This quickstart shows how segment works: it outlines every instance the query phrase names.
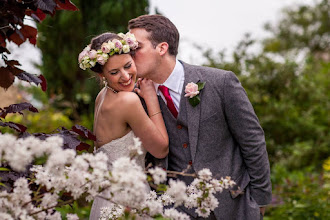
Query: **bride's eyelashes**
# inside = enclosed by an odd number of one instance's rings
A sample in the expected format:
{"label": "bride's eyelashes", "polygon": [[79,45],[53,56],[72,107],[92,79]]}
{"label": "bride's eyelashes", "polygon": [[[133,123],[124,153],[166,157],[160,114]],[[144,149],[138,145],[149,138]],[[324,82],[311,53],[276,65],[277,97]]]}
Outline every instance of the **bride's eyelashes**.
{"label": "bride's eyelashes", "polygon": [[[124,69],[130,69],[132,66],[132,62],[131,61],[129,62],[128,63],[124,65]],[[114,75],[115,75],[120,71],[115,69],[111,71],[109,71],[109,74]]]}
{"label": "bride's eyelashes", "polygon": [[124,66],[125,69],[129,69],[132,65],[131,63],[128,64]]}

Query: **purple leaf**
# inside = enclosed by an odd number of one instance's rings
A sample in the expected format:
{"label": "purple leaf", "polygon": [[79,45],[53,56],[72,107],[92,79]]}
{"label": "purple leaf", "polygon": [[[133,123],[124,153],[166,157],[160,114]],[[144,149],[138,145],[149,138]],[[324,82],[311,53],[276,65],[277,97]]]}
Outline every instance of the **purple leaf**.
{"label": "purple leaf", "polygon": [[72,130],[78,134],[83,137],[91,140],[96,141],[96,137],[91,131],[84,127],[80,125],[74,125],[73,127],[72,125]]}
{"label": "purple leaf", "polygon": [[22,110],[28,110],[32,112],[38,112],[38,111],[32,104],[25,102],[17,104],[13,104],[9,106],[4,108],[0,113],[0,117],[5,118],[8,113],[18,113],[23,115]]}
{"label": "purple leaf", "polygon": [[55,10],[56,5],[57,5],[54,0],[37,0],[37,7],[43,11],[47,11],[51,13],[53,13]]}
{"label": "purple leaf", "polygon": [[25,132],[26,129],[28,129],[24,126],[23,125],[12,122],[4,122],[0,121],[0,126],[5,127],[9,126],[8,127],[15,130],[19,132]]}
{"label": "purple leaf", "polygon": [[36,83],[34,84],[38,85],[42,83],[42,81],[38,76],[30,74],[26,72],[23,72],[15,76],[21,80],[32,83]]}

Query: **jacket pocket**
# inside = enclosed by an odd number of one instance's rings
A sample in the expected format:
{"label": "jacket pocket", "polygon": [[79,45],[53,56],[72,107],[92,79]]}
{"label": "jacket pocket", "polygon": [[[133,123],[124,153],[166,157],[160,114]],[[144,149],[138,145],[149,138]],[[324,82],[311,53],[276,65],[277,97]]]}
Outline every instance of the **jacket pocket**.
{"label": "jacket pocket", "polygon": [[250,178],[247,171],[245,171],[242,175],[235,180],[234,180],[236,184],[235,185],[230,191],[231,197],[234,199],[239,196],[239,195],[244,194],[246,188],[249,184],[250,182]]}
{"label": "jacket pocket", "polygon": [[213,122],[219,120],[219,118],[217,114],[218,113],[213,113],[215,114],[211,114],[203,118],[201,118],[201,123],[208,121]]}

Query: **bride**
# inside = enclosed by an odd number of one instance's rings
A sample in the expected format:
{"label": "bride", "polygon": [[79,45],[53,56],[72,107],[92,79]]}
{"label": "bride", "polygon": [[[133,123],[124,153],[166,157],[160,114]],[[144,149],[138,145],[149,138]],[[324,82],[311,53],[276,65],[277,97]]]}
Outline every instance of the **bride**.
{"label": "bride", "polygon": [[[129,151],[128,146],[133,145],[135,137],[138,137],[142,143],[144,150],[144,154],[137,158],[137,163],[144,168],[144,158],[147,152],[158,158],[163,158],[167,156],[169,143],[168,136],[161,112],[156,93],[152,81],[146,79],[138,80],[139,88],[134,89],[145,101],[147,109],[147,115],[137,94],[133,92],[137,78],[137,70],[132,56],[135,50],[139,49],[138,44],[133,34],[115,34],[110,32],[99,35],[91,40],[91,44],[82,51],[79,56],[79,65],[84,70],[88,68],[95,72],[103,79],[105,86],[99,93],[95,102],[94,127],[94,132],[97,140],[95,143],[96,151],[102,151],[108,155],[108,159],[110,163],[122,156],[129,156]],[[90,219],[99,219],[100,213],[100,209],[112,203],[96,196],[91,210]]]}

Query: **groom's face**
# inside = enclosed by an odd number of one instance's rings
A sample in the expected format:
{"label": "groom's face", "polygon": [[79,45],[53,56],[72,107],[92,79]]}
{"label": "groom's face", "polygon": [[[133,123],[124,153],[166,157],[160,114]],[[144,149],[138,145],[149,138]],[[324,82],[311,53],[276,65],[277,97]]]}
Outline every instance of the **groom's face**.
{"label": "groom's face", "polygon": [[134,60],[136,65],[138,76],[138,77],[151,79],[152,81],[154,74],[158,71],[156,71],[159,64],[159,60],[160,58],[158,53],[156,49],[152,44],[149,39],[149,35],[150,35],[145,29],[139,28],[135,28],[130,30],[130,32],[134,34],[137,40],[139,45],[138,48],[135,53]]}

